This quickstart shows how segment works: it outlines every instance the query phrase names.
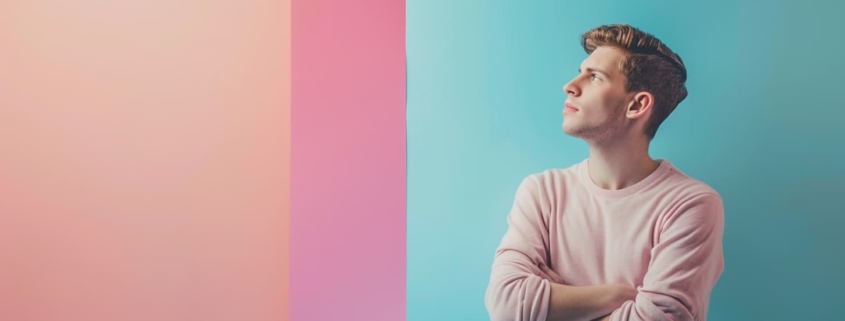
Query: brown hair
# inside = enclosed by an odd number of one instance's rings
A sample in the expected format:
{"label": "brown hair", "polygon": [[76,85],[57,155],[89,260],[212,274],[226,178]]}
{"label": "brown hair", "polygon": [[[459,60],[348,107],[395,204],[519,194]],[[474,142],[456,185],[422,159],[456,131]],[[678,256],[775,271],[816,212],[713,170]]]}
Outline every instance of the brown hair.
{"label": "brown hair", "polygon": [[591,54],[597,47],[604,46],[616,47],[625,51],[628,55],[622,62],[620,68],[626,78],[626,88],[627,92],[638,91],[648,91],[654,96],[653,112],[646,125],[645,133],[651,140],[655,135],[659,126],[688,94],[685,84],[687,77],[686,68],[680,57],[654,36],[629,25],[621,24],[614,24],[601,26],[588,31],[581,36],[581,44],[587,54]]}

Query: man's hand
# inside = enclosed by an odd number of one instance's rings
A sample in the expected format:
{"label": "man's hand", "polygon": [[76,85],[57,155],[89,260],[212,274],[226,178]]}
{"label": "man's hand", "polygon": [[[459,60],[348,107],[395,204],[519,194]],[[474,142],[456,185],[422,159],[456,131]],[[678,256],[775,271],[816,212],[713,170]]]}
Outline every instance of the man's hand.
{"label": "man's hand", "polygon": [[[612,287],[615,299],[613,301],[617,306],[621,306],[625,302],[631,300],[631,301],[635,300],[638,292],[636,288],[629,285],[623,284],[612,284],[611,287]],[[610,321],[612,315],[608,314],[603,317],[593,320],[594,321]]]}
{"label": "man's hand", "polygon": [[625,284],[615,284],[613,285],[616,289],[617,295],[617,301],[618,305],[617,308],[627,301],[634,301],[639,291],[635,287]]}
{"label": "man's hand", "polygon": [[[638,293],[638,291],[635,287],[625,284],[610,284],[609,287],[612,297],[611,301],[618,302],[620,307],[625,301],[635,300]],[[542,273],[541,276],[551,281],[551,282],[565,285],[563,278],[550,268],[543,264],[538,266]]]}
{"label": "man's hand", "polygon": [[586,287],[566,286],[562,277],[545,265],[540,264],[541,276],[552,282],[552,298],[548,320],[561,320],[580,319],[584,317],[593,317],[608,314],[604,317],[595,321],[609,321],[609,313],[622,306],[624,302],[635,299],[638,292],[635,287],[625,284],[610,284]]}
{"label": "man's hand", "polygon": [[635,287],[625,284],[609,284],[601,286],[601,287],[605,288],[607,294],[601,302],[612,311],[622,306],[627,301],[631,301],[635,300],[638,293],[637,289]]}

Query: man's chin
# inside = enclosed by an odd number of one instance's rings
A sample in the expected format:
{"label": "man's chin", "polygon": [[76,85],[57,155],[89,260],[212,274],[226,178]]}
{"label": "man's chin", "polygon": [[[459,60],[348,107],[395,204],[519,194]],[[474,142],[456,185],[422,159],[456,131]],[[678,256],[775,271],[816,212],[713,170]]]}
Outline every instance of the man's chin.
{"label": "man's chin", "polygon": [[591,136],[589,131],[587,131],[582,128],[571,128],[563,127],[562,129],[563,133],[573,138],[579,139],[589,143],[593,141],[594,137]]}
{"label": "man's chin", "polygon": [[576,129],[568,127],[565,125],[563,125],[562,128],[562,132],[567,135],[570,136],[577,138],[581,138],[579,134],[579,131]]}

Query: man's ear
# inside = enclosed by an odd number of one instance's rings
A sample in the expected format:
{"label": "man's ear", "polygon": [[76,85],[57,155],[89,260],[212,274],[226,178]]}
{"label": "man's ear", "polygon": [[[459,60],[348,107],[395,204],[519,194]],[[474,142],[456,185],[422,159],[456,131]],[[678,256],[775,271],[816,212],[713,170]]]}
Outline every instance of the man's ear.
{"label": "man's ear", "polygon": [[651,93],[647,92],[639,92],[634,95],[632,99],[629,103],[626,113],[626,117],[630,119],[634,119],[646,117],[649,114],[653,107],[654,101],[654,97]]}

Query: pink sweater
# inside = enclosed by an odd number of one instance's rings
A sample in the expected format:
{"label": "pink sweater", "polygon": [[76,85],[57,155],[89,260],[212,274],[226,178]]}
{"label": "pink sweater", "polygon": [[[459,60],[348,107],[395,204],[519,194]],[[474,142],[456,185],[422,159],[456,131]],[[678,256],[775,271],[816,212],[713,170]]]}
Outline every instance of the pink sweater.
{"label": "pink sweater", "polygon": [[[611,320],[648,320],[701,321],[706,320],[710,294],[724,268],[722,245],[724,214],[722,200],[718,193],[707,185],[686,175],[664,160],[655,172],[635,185],[619,190],[605,190],[594,184],[587,172],[588,159],[569,168],[549,170],[528,176],[519,186],[512,209],[507,217],[508,228],[495,254],[490,281],[485,298],[485,304],[493,321],[546,321],[550,295],[550,281],[575,286],[623,283],[637,287],[639,293],[635,300],[626,302],[612,313]],[[543,269],[549,269],[555,273],[545,273]]]}

